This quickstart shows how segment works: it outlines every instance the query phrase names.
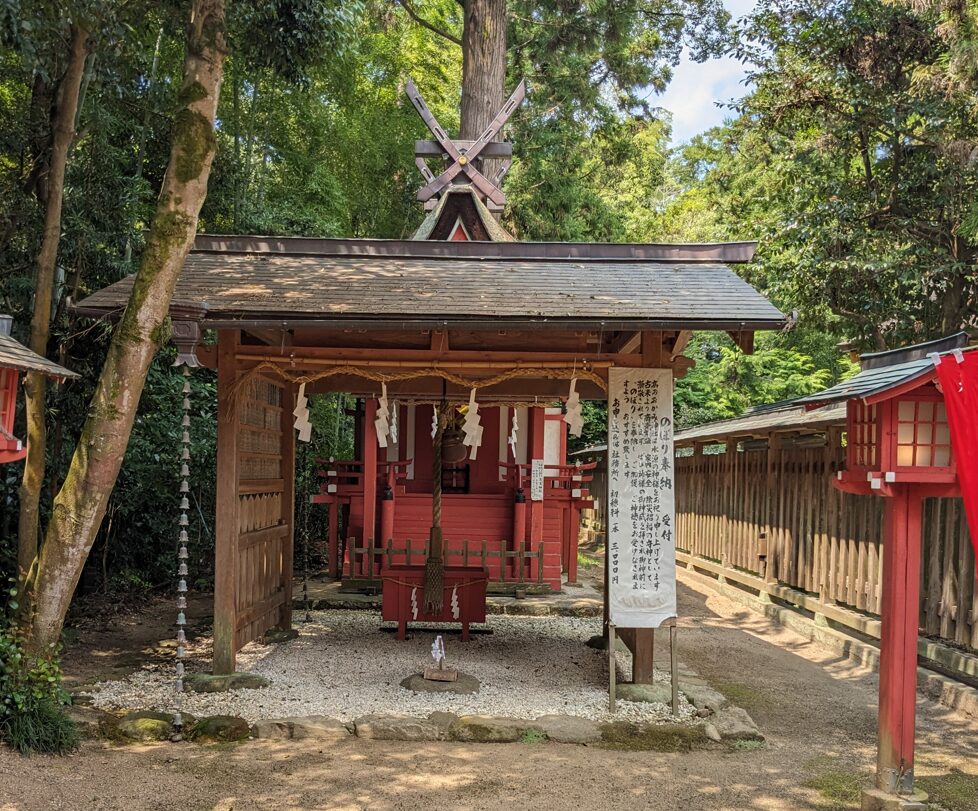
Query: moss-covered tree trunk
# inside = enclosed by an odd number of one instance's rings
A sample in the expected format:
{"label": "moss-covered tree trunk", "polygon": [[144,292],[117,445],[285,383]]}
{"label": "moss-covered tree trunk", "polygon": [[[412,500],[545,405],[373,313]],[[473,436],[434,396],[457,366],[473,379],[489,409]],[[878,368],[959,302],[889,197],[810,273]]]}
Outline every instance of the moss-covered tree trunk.
{"label": "moss-covered tree trunk", "polygon": [[[41,243],[36,262],[34,298],[30,339],[30,348],[39,355],[46,356],[50,330],[55,273],[60,240],[66,164],[73,139],[81,86],[87,55],[89,32],[77,23],[71,27],[67,68],[59,84],[52,119],[52,140],[47,181],[45,185],[45,218]],[[33,566],[37,556],[39,524],[39,505],[45,470],[46,431],[45,426],[46,378],[41,373],[31,372],[25,376],[25,397],[28,446],[20,491],[20,505],[18,535],[18,576],[23,581]]]}
{"label": "moss-covered tree trunk", "polygon": [[113,336],[84,427],[64,483],[56,498],[34,574],[27,586],[24,626],[28,648],[41,653],[58,643],[67,609],[100,525],[121,466],[150,363],[168,333],[168,309],[183,263],[192,245],[215,151],[214,123],[223,72],[225,15],[224,0],[192,0],[179,105],[174,121],[168,167],[130,299]]}

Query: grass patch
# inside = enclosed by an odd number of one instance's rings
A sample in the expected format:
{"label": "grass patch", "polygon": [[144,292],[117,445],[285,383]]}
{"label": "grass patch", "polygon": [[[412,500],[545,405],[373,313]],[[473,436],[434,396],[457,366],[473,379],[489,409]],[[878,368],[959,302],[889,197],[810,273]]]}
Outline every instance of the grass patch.
{"label": "grass patch", "polygon": [[841,758],[827,757],[819,757],[806,765],[813,773],[812,777],[803,784],[807,787],[816,790],[827,803],[824,807],[833,811],[847,811],[860,808],[861,802],[861,791],[868,778],[863,773],[847,766]]}
{"label": "grass patch", "polygon": [[67,715],[63,706],[48,697],[31,702],[25,707],[10,714],[5,720],[2,726],[2,736],[12,748],[23,754],[38,752],[64,755],[78,748],[80,741],[80,735],[74,723]]}
{"label": "grass patch", "polygon": [[578,568],[596,568],[602,565],[602,560],[596,556],[592,556],[584,552],[579,550],[577,557]]}
{"label": "grass patch", "polygon": [[966,774],[957,769],[952,769],[950,773],[944,775],[923,777],[916,779],[916,785],[929,794],[929,802],[947,811],[978,811],[978,776]]}
{"label": "grass patch", "polygon": [[547,742],[548,739],[546,734],[541,730],[533,728],[529,728],[524,731],[519,741],[520,743],[527,744],[539,744]]}
{"label": "grass patch", "polygon": [[760,694],[753,688],[746,684],[738,682],[724,682],[714,682],[713,686],[720,692],[733,704],[749,709],[762,703]]}
{"label": "grass patch", "polygon": [[738,739],[733,744],[734,749],[742,751],[753,751],[761,749],[765,747],[766,741],[747,739]]}
{"label": "grass patch", "polygon": [[687,752],[707,745],[709,740],[706,736],[702,726],[686,726],[675,724],[643,725],[623,721],[601,724],[601,744],[604,748],[625,751]]}

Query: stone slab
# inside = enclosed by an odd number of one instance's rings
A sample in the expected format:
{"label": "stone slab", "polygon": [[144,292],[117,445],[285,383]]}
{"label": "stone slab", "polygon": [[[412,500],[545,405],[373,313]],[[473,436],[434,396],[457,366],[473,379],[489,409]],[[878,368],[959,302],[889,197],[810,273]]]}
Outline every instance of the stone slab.
{"label": "stone slab", "polygon": [[506,743],[519,741],[528,733],[546,734],[537,722],[525,719],[476,715],[462,715],[451,725],[450,734],[452,740],[463,742]]}
{"label": "stone slab", "polygon": [[669,705],[672,699],[672,693],[671,686],[667,683],[640,684],[628,683],[621,683],[616,686],[616,697],[621,700],[642,703],[659,703]]}
{"label": "stone slab", "polygon": [[336,740],[347,738],[351,733],[349,728],[342,721],[324,716],[306,716],[287,719],[290,725],[292,738],[301,739]]}
{"label": "stone slab", "polygon": [[356,737],[375,740],[414,741],[438,741],[447,739],[449,727],[440,724],[435,720],[404,715],[387,715],[371,714],[356,719],[354,723]]}
{"label": "stone slab", "polygon": [[270,682],[258,674],[243,672],[237,672],[229,674],[196,673],[185,676],[184,681],[184,689],[188,692],[210,693],[215,692],[224,692],[239,689],[259,689],[269,686]]}
{"label": "stone slab", "polygon": [[729,706],[729,701],[720,693],[707,685],[688,681],[680,680],[680,690],[697,710],[708,710],[714,713]]}
{"label": "stone slab", "polygon": [[415,692],[436,693],[449,693],[465,695],[477,693],[481,686],[479,680],[472,676],[464,673],[459,673],[456,681],[448,682],[427,680],[423,678],[422,674],[413,674],[400,682],[401,687]]}
{"label": "stone slab", "polygon": [[250,726],[243,718],[226,715],[216,715],[201,718],[189,728],[188,738],[196,742],[231,742],[244,740],[250,736]]}
{"label": "stone slab", "polygon": [[764,737],[760,732],[753,720],[743,708],[732,706],[727,706],[717,711],[711,720],[714,727],[724,741],[752,740],[757,741],[763,741]]}
{"label": "stone slab", "polygon": [[875,789],[863,789],[861,804],[861,811],[928,811],[928,796],[924,791],[916,790],[909,796],[900,796],[891,794]]}
{"label": "stone slab", "polygon": [[600,740],[601,734],[598,723],[590,719],[574,716],[554,714],[539,717],[532,723],[542,729],[547,738],[558,743],[577,744],[588,744]]}

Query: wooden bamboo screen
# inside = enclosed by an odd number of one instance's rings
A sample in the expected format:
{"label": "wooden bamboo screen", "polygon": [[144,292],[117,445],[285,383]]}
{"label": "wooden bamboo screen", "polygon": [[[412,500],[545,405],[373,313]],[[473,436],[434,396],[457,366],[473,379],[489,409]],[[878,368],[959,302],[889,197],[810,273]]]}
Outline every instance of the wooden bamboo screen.
{"label": "wooden bamboo screen", "polygon": [[240,648],[280,622],[291,576],[291,503],[287,496],[286,479],[292,480],[293,470],[284,468],[283,447],[283,425],[288,429],[288,417],[284,413],[283,385],[276,381],[260,378],[250,382],[240,396],[238,427],[238,543],[235,591],[236,599],[236,648]]}
{"label": "wooden bamboo screen", "polygon": [[[695,454],[676,458],[677,547],[683,551],[738,569],[765,576],[791,587],[877,616],[880,611],[882,498],[844,494],[830,484],[844,453],[840,445],[820,448],[772,447],[761,450]],[[925,501],[920,627],[924,633],[978,650],[978,592],[975,575],[975,561],[961,502],[957,498]],[[765,549],[766,538],[766,566],[759,556]]]}

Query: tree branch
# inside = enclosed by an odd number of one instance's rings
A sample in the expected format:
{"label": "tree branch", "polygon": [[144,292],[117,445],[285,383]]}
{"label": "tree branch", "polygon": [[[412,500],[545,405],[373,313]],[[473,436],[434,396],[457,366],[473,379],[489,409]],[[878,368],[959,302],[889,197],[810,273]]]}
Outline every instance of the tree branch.
{"label": "tree branch", "polygon": [[461,47],[462,43],[461,38],[455,36],[439,28],[419,15],[408,0],[397,0],[398,3],[413,21],[424,28]]}

